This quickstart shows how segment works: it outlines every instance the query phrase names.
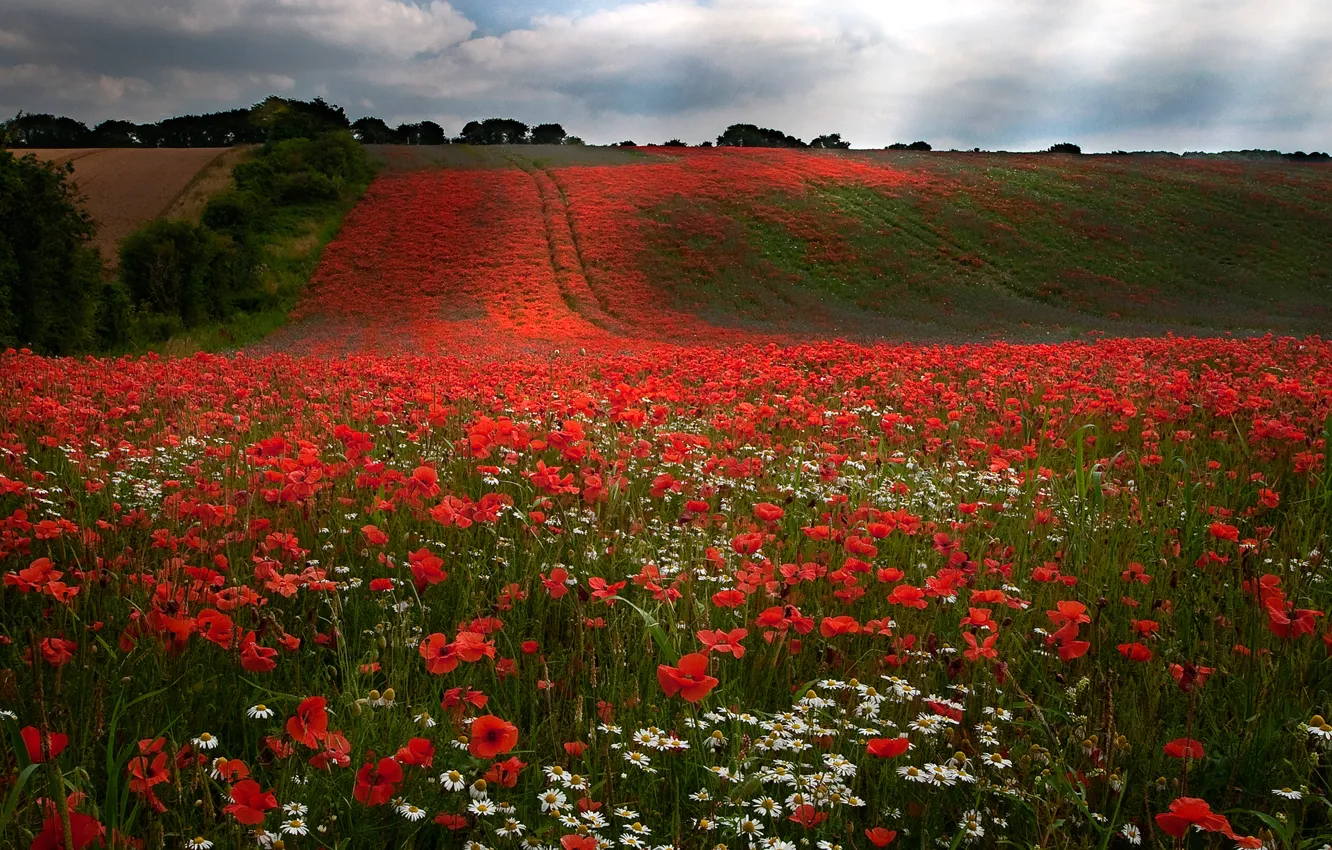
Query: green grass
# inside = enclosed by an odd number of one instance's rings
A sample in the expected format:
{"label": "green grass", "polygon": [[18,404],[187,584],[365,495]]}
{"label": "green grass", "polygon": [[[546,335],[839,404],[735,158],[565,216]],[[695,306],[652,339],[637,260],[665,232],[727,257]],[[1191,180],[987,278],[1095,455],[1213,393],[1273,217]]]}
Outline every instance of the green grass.
{"label": "green grass", "polygon": [[1322,332],[1332,319],[1332,211],[1321,201],[1332,188],[1332,169],[1315,165],[1019,155],[856,154],[903,170],[918,181],[889,191],[851,184],[810,183],[802,195],[738,191],[729,199],[669,197],[647,212],[649,236],[638,263],[651,280],[679,302],[735,322],[772,322],[772,310],[783,303],[815,303],[815,313],[790,314],[797,324],[833,323],[854,333],[874,334],[906,321],[910,334],[926,337],[1069,336],[1088,331],[1113,333]]}

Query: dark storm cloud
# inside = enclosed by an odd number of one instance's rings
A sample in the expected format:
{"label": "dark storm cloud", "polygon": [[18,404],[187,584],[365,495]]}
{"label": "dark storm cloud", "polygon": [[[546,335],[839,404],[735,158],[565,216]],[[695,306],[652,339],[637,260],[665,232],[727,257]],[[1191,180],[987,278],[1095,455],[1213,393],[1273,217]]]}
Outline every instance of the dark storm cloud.
{"label": "dark storm cloud", "polygon": [[433,118],[455,133],[467,118],[509,114],[529,122],[556,120],[591,140],[709,138],[734,121],[752,121],[803,136],[838,130],[862,147],[925,138],[941,146],[1021,149],[1069,139],[1092,149],[1148,147],[1332,147],[1332,5],[1319,0],[956,0],[928,5],[900,0],[709,0],[537,0],[195,0],[9,0],[0,11],[0,110],[61,111],[89,121],[114,115],[140,119],[248,104],[272,91],[329,97],[354,115],[375,114],[392,121]]}

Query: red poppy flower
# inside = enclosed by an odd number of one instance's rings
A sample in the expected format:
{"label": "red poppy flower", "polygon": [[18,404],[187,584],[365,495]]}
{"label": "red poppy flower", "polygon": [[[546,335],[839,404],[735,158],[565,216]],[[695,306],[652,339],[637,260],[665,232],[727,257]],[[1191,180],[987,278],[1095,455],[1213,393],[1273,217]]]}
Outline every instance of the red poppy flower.
{"label": "red poppy flower", "polygon": [[263,792],[260,785],[254,780],[246,779],[233,786],[230,795],[233,802],[224,808],[224,812],[232,815],[240,824],[253,825],[261,823],[264,819],[266,811],[278,807],[273,791]]}
{"label": "red poppy flower", "polygon": [[361,803],[372,806],[382,805],[390,800],[395,793],[397,784],[402,781],[403,773],[400,765],[393,758],[382,758],[377,765],[370,762],[365,763],[358,771],[353,796]]}
{"label": "red poppy flower", "polygon": [[732,653],[735,658],[740,658],[745,654],[745,648],[740,642],[749,634],[745,628],[737,628],[729,631],[719,630],[699,630],[695,635],[708,652]]}
{"label": "red poppy flower", "polygon": [[400,763],[404,765],[427,767],[432,766],[435,749],[431,742],[422,738],[414,737],[409,740],[408,745],[399,749],[394,758]]}
{"label": "red poppy flower", "polygon": [[[42,737],[40,732],[36,727],[26,726],[20,732],[21,737],[25,744],[30,762],[37,763],[45,761],[42,752]],[[55,758],[66,746],[68,742],[68,736],[62,733],[52,733],[47,734],[47,743],[50,758]]]}
{"label": "red poppy flower", "polygon": [[900,736],[893,738],[870,738],[867,743],[867,753],[882,758],[896,757],[905,753],[912,747],[907,736]]}
{"label": "red poppy flower", "polygon": [[286,729],[293,739],[313,749],[319,749],[327,734],[327,724],[326,699],[321,696],[306,698],[299,704],[297,714],[287,720]]}
{"label": "red poppy flower", "polygon": [[517,727],[494,715],[483,715],[474,720],[471,727],[471,738],[468,751],[475,757],[489,759],[512,750],[518,741],[518,731]]}
{"label": "red poppy flower", "polygon": [[779,506],[764,502],[761,502],[754,505],[753,511],[755,516],[760,520],[764,522],[774,522],[781,519],[784,515],[784,509]]}
{"label": "red poppy flower", "polygon": [[57,667],[62,666],[72,660],[73,653],[77,648],[76,642],[59,638],[46,638],[41,641],[40,648],[43,659],[49,664]]}
{"label": "red poppy flower", "polygon": [[434,817],[434,822],[451,830],[455,831],[465,829],[470,825],[466,816],[461,814],[445,813],[439,813]]}
{"label": "red poppy flower", "polygon": [[882,848],[892,843],[897,836],[897,831],[893,830],[889,830],[883,827],[875,827],[872,829],[865,829],[865,835],[875,847]]}
{"label": "red poppy flower", "polygon": [[1173,837],[1182,838],[1191,826],[1195,825],[1206,831],[1219,832],[1228,836],[1233,836],[1233,832],[1227,818],[1211,811],[1210,806],[1206,801],[1196,798],[1180,797],[1170,803],[1169,812],[1156,815],[1155,819],[1159,827]]}
{"label": "red poppy flower", "polygon": [[1135,662],[1144,662],[1152,659],[1152,653],[1150,649],[1142,643],[1136,642],[1122,643],[1117,646],[1118,651],[1126,658]]}
{"label": "red poppy flower", "polygon": [[691,653],[680,658],[677,668],[662,664],[658,666],[657,675],[659,683],[666,695],[671,696],[678,694],[688,702],[696,703],[702,700],[720,681],[707,675],[708,656],[700,653]]}
{"label": "red poppy flower", "polygon": [[388,538],[386,534],[374,525],[367,525],[362,527],[362,532],[367,543],[372,546],[382,546],[388,542]]}
{"label": "red poppy flower", "polygon": [[1170,741],[1163,747],[1163,751],[1166,755],[1176,758],[1182,759],[1186,758],[1198,760],[1203,759],[1206,754],[1202,743],[1196,740],[1187,738],[1181,738]]}
{"label": "red poppy flower", "polygon": [[561,837],[560,843],[563,850],[597,850],[598,846],[597,840],[591,836],[583,836],[570,834]]}
{"label": "red poppy flower", "polygon": [[73,811],[69,811],[70,830],[70,845],[66,845],[61,816],[54,805],[48,805],[49,810],[43,822],[42,829],[30,846],[30,850],[63,850],[72,845],[73,850],[83,850],[94,843],[103,844],[106,832],[105,826],[94,817]]}
{"label": "red poppy flower", "polygon": [[459,666],[459,659],[452,645],[443,633],[434,633],[422,640],[418,647],[419,654],[425,659],[427,671],[435,675],[439,675],[453,671]]}

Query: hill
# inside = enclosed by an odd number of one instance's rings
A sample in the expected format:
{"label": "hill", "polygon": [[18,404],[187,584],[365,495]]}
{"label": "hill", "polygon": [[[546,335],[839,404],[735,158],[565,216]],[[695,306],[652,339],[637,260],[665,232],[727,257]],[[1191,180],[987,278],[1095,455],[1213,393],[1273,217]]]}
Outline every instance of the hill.
{"label": "hill", "polygon": [[324,256],[297,316],[311,321],[274,342],[278,346],[331,334],[338,347],[424,347],[471,338],[480,348],[528,339],[535,345],[623,343],[635,339],[694,341],[770,335],[935,340],[1071,338],[1089,332],[1112,334],[1319,333],[1332,323],[1332,213],[1322,201],[1332,189],[1332,169],[1308,164],[1115,157],[659,148],[569,151],[526,146],[477,150],[457,146],[379,153],[384,170]]}

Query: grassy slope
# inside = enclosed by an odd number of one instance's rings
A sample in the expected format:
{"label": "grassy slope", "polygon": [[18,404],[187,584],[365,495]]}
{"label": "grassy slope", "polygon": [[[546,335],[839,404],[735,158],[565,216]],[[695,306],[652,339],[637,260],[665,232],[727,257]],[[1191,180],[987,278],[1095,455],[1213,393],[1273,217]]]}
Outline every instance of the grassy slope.
{"label": "grassy slope", "polygon": [[1332,211],[1321,201],[1332,188],[1332,170],[1325,166],[1033,155],[881,153],[849,153],[930,177],[926,185],[885,192],[846,185],[812,187],[804,196],[770,195],[723,202],[676,196],[649,211],[653,226],[639,262],[659,288],[716,320],[765,325],[775,315],[836,333],[952,339],[997,336],[1038,339],[1098,330],[1109,333],[1324,332],[1332,323]]}

